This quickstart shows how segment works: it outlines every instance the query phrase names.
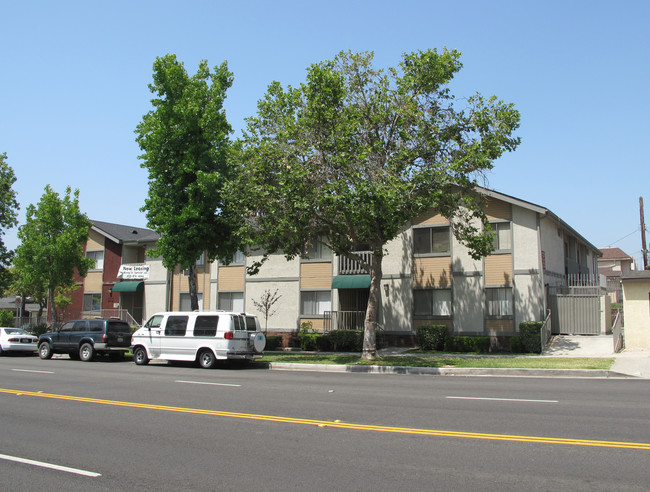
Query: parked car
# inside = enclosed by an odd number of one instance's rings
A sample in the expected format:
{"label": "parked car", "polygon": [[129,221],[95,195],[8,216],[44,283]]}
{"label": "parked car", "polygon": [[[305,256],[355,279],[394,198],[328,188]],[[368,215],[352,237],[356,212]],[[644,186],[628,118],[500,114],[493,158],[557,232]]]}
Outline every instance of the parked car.
{"label": "parked car", "polygon": [[127,323],[120,320],[112,319],[90,319],[67,321],[56,331],[45,333],[40,336],[38,343],[38,354],[43,359],[50,359],[53,354],[69,354],[71,358],[79,359],[83,361],[90,361],[94,359],[96,354],[108,354],[115,357],[121,357],[128,351],[132,332],[130,327]]}
{"label": "parked car", "polygon": [[0,355],[6,352],[34,353],[37,349],[37,344],[38,338],[25,332],[22,328],[14,328],[2,327],[0,330]]}
{"label": "parked car", "polygon": [[266,343],[266,339],[260,328],[259,320],[256,316],[244,313],[217,311],[215,312],[167,312],[154,314],[143,327],[136,331],[132,337],[131,347],[136,365],[146,365],[150,359],[162,359],[170,361],[196,361],[202,368],[212,368],[218,360],[228,360],[232,359],[251,360],[261,357]]}

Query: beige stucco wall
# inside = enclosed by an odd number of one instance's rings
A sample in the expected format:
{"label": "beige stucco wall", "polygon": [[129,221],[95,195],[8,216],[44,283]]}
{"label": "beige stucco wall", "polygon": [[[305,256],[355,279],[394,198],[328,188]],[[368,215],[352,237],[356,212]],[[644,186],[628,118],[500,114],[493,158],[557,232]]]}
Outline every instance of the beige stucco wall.
{"label": "beige stucco wall", "polygon": [[564,276],[565,272],[564,249],[563,235],[561,231],[558,233],[558,225],[553,221],[547,217],[542,217],[540,224],[541,250],[544,252],[545,262],[545,276],[544,281],[550,285],[556,285],[564,282],[564,279],[557,276]]}
{"label": "beige stucco wall", "polygon": [[624,310],[625,316],[625,347],[629,349],[650,349],[650,279],[646,281],[623,281],[623,288]]}
{"label": "beige stucco wall", "polygon": [[481,333],[484,329],[484,298],[483,294],[484,284],[482,276],[461,276],[455,275],[452,284],[452,291],[454,307],[454,319],[453,323],[455,332],[459,334],[468,333]]}
{"label": "beige stucco wall", "polygon": [[271,310],[276,312],[268,320],[268,330],[292,330],[297,328],[297,323],[300,301],[300,293],[298,280],[278,281],[264,281],[258,280],[253,276],[246,281],[245,308],[246,312],[256,314],[259,318],[262,329],[264,329],[264,315],[255,305],[253,301],[259,302],[267,289],[272,293],[277,289],[279,299],[273,306]]}

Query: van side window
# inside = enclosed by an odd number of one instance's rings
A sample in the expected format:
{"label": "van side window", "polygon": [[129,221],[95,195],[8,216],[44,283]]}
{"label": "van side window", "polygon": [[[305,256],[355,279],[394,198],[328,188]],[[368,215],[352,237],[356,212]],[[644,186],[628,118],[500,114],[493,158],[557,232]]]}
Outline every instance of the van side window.
{"label": "van side window", "polygon": [[186,330],[188,320],[188,316],[170,316],[167,320],[165,328],[165,335],[172,336],[185,336]]}
{"label": "van side window", "polygon": [[246,319],[246,327],[248,331],[256,331],[257,328],[256,327],[255,318],[250,316],[248,316],[244,319]]}
{"label": "van side window", "polygon": [[74,325],[73,331],[87,331],[87,325],[86,321],[76,321]]}
{"label": "van side window", "polygon": [[234,316],[232,317],[233,321],[233,329],[237,331],[244,330],[246,330],[246,326],[242,316]]}
{"label": "van side window", "polygon": [[195,321],[194,332],[194,336],[199,337],[213,337],[216,335],[219,316],[197,316]]}
{"label": "van side window", "polygon": [[144,327],[149,329],[154,328],[160,328],[163,317],[162,315],[155,315],[148,320]]}

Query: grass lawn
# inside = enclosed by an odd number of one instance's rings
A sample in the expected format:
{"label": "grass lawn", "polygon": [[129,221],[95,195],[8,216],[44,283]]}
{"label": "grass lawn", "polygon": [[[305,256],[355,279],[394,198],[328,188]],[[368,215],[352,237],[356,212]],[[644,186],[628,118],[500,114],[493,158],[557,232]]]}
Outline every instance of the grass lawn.
{"label": "grass lawn", "polygon": [[593,358],[547,357],[523,356],[519,357],[479,356],[466,357],[423,355],[390,356],[380,357],[371,361],[363,361],[358,354],[324,354],[274,353],[264,355],[261,362],[303,363],[318,364],[363,365],[421,367],[489,368],[524,368],[547,369],[598,369],[609,370],[615,358]]}

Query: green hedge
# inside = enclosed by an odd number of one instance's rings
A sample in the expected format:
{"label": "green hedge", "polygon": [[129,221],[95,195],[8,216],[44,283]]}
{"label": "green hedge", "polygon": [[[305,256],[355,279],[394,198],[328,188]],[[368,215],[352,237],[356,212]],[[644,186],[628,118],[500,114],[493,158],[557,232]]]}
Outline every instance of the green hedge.
{"label": "green hedge", "polygon": [[332,330],[325,335],[329,344],[329,349],[338,352],[360,352],[363,347],[363,330]]}
{"label": "green hedge", "polygon": [[521,322],[519,325],[519,334],[521,341],[523,352],[530,353],[541,353],[542,349],[541,344],[541,329],[544,323],[540,321],[536,322]]}
{"label": "green hedge", "polygon": [[266,343],[265,350],[272,351],[278,349],[282,344],[282,338],[284,337],[277,335],[273,335],[271,336],[267,336],[266,339]]}
{"label": "green hedge", "polygon": [[444,325],[424,325],[417,328],[416,335],[419,347],[422,350],[428,350],[443,351],[450,335],[447,332],[447,327]]}
{"label": "green hedge", "polygon": [[490,337],[484,336],[449,336],[446,341],[444,348],[445,351],[452,352],[467,352],[486,353],[490,352],[491,342]]}

